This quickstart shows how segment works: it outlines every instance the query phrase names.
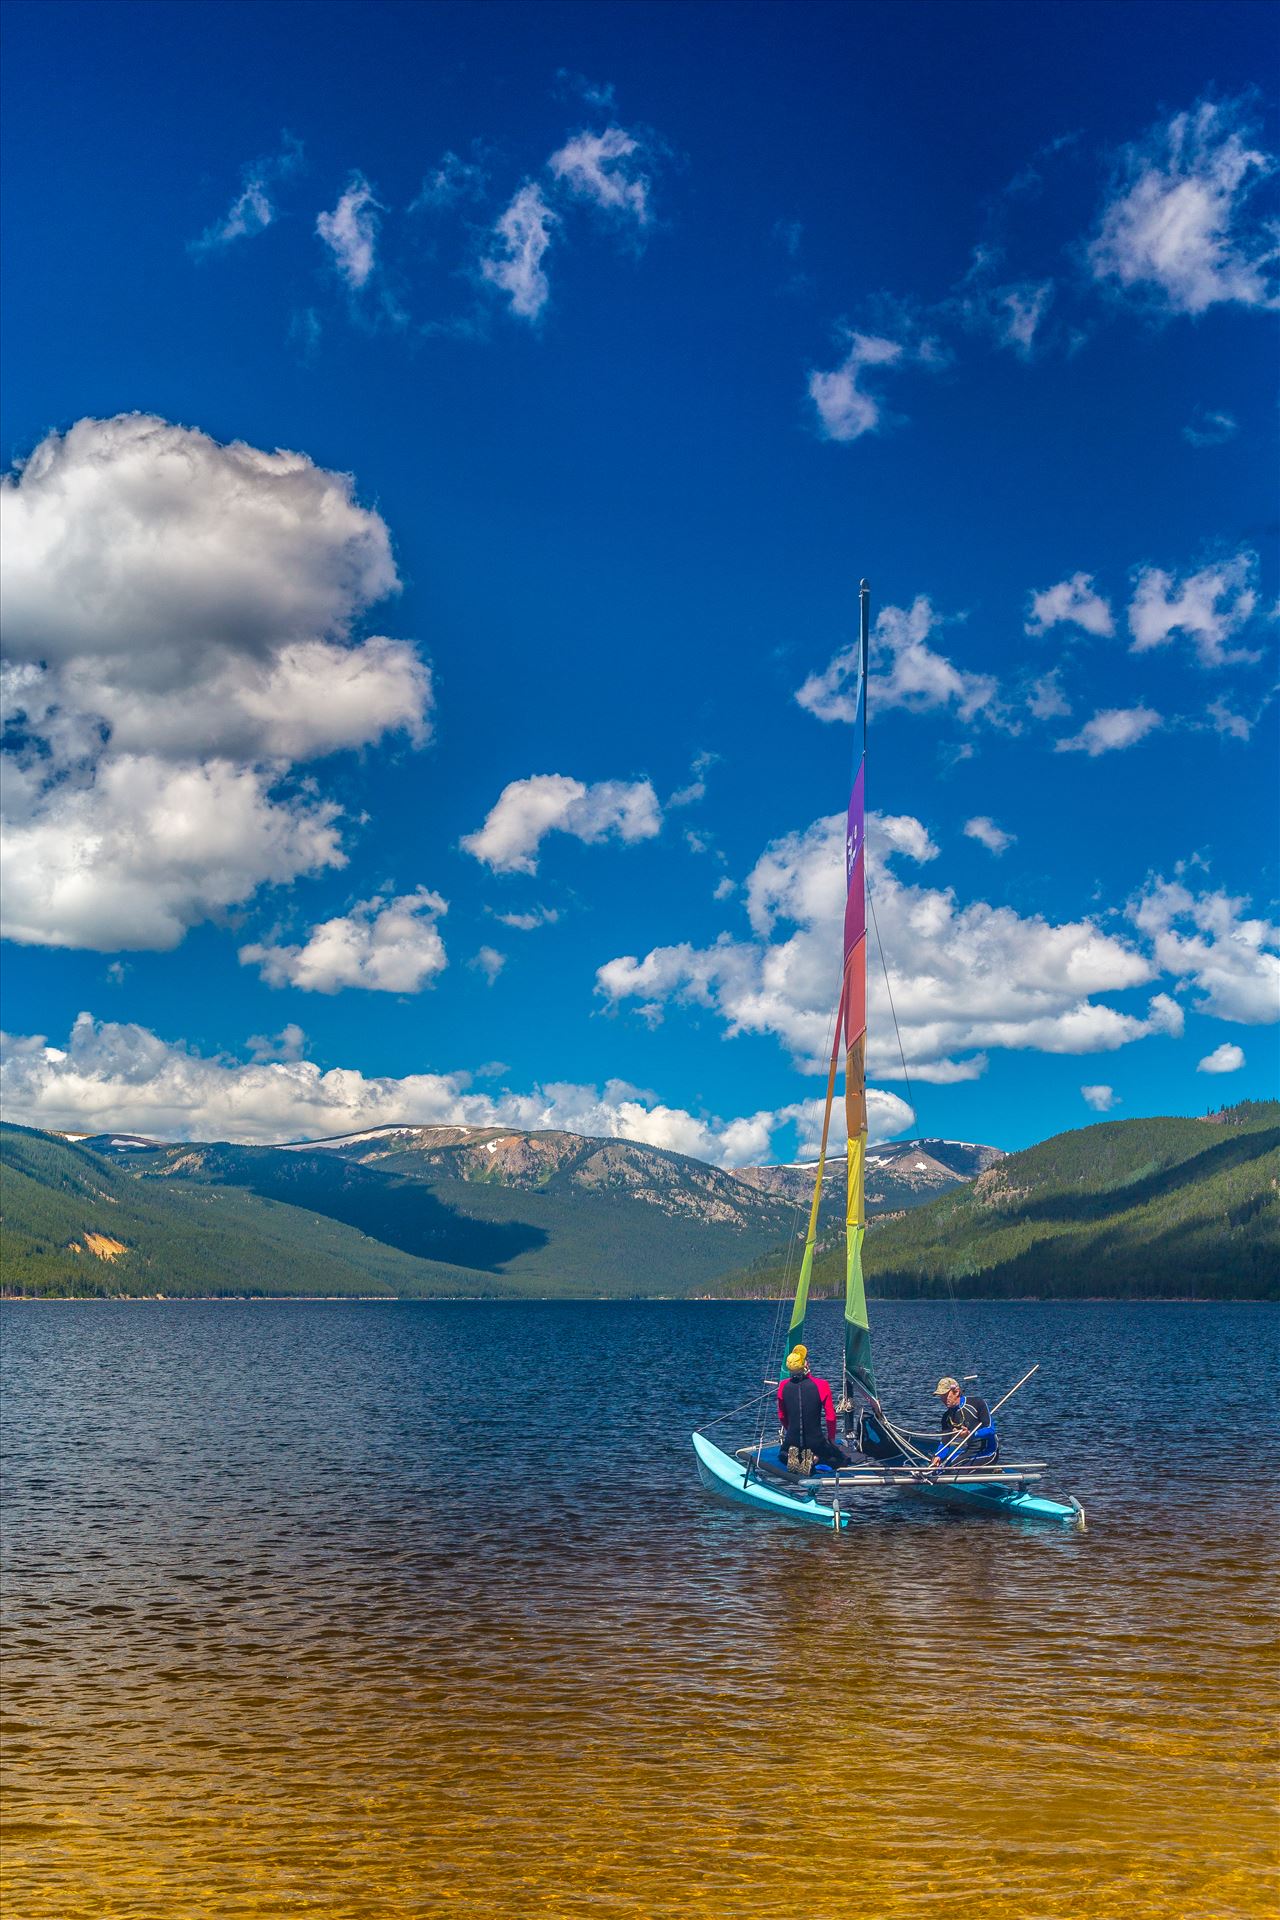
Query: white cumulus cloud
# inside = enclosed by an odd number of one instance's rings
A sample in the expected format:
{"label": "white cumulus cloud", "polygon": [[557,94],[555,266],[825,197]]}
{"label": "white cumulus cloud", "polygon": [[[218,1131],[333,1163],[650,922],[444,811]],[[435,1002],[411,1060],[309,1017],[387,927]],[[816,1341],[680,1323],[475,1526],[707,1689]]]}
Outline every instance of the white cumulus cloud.
{"label": "white cumulus cloud", "polygon": [[1178,578],[1157,567],[1141,567],[1135,571],[1135,588],[1128,612],[1132,652],[1141,653],[1161,647],[1179,633],[1192,643],[1199,664],[1206,668],[1257,661],[1259,651],[1227,645],[1252,620],[1258,606],[1256,553],[1243,549],[1231,558]]}
{"label": "white cumulus cloud", "polygon": [[442,971],[448,962],[437,919],[448,910],[444,899],[421,886],[412,893],[386,900],[378,896],[356,903],[348,914],[336,916],[313,927],[304,944],[290,946],[249,943],[239,949],[240,964],[258,966],[262,977],[269,985],[332,994],[346,987],[405,994],[418,992]]}
{"label": "white cumulus cloud", "polygon": [[375,267],[380,205],[370,184],[361,173],[354,172],[332,212],[321,212],[317,217],[315,230],[332,255],[338,273],[351,289],[357,291],[366,285]]}
{"label": "white cumulus cloud", "polygon": [[105,951],[173,949],[191,926],[243,903],[265,884],[287,885],[301,875],[345,865],[334,804],[302,796],[272,797],[268,773],[219,760],[183,766],[155,756],[104,754],[97,763],[50,782],[21,772],[5,781],[6,819],[0,858],[5,937],[24,944]]}
{"label": "white cumulus cloud", "polygon": [[461,846],[494,871],[536,873],[539,845],[550,832],[561,832],[593,845],[614,834],[627,844],[657,836],[662,826],[661,810],[651,783],[608,780],[589,785],[562,774],[534,775],[508,784],[478,830],[462,839]]}
{"label": "white cumulus cloud", "polygon": [[1266,1024],[1280,1020],[1280,925],[1246,913],[1247,900],[1218,890],[1194,894],[1184,883],[1156,878],[1127,905],[1128,918],[1148,938],[1157,967],[1198,990],[1195,1009],[1240,1024]]}
{"label": "white cumulus cloud", "polygon": [[[322,1068],[301,1057],[302,1030],[290,1026],[273,1041],[256,1035],[248,1063],[203,1056],[138,1025],[98,1021],[83,1012],[63,1047],[50,1045],[40,1036],[3,1036],[0,1048],[0,1096],[11,1122],[46,1129],[90,1133],[126,1131],[170,1139],[225,1140],[256,1144],[327,1138],[383,1125],[502,1125],[531,1130],[557,1129],[648,1144],[731,1168],[769,1159],[775,1132],[801,1114],[798,1108],[759,1111],[725,1119],[669,1105],[618,1079],[601,1087],[556,1081],[525,1091],[475,1092],[467,1072],[367,1076],[354,1067]],[[894,1132],[915,1119],[911,1109],[891,1094],[872,1107],[873,1124]]]}
{"label": "white cumulus cloud", "polygon": [[1245,1056],[1243,1051],[1237,1044],[1224,1042],[1198,1061],[1197,1071],[1214,1074],[1223,1074],[1237,1071],[1245,1065]]}
{"label": "white cumulus cloud", "polygon": [[188,926],[248,900],[259,886],[343,863],[335,806],[289,776],[294,765],[401,730],[419,744],[427,738],[432,676],[412,644],[383,636],[355,639],[356,620],[399,585],[385,522],[356,501],[351,477],[322,470],[301,454],[219,443],[203,433],[144,415],[82,420],[64,434],[52,433],[0,484],[5,622],[0,683],[10,744],[4,756],[5,930],[19,940],[71,946],[174,946]]}
{"label": "white cumulus cloud", "polygon": [[1082,1085],[1080,1091],[1086,1103],[1097,1112],[1108,1112],[1117,1104],[1117,1096],[1113,1087],[1106,1084]]}
{"label": "white cumulus cloud", "polygon": [[1032,594],[1030,615],[1025,624],[1025,632],[1040,637],[1057,624],[1070,623],[1100,637],[1114,634],[1114,621],[1109,604],[1094,589],[1092,575],[1079,572],[1047,589]]}
{"label": "white cumulus cloud", "polygon": [[558,217],[547,204],[537,183],[526,181],[499,218],[494,230],[498,250],[481,260],[481,275],[509,298],[512,313],[529,321],[537,320],[548,300],[550,289],[543,262],[558,224]]}
{"label": "white cumulus cloud", "polygon": [[1248,143],[1248,130],[1239,106],[1202,101],[1192,111],[1180,113],[1126,150],[1088,255],[1096,278],[1142,294],[1168,311],[1196,315],[1221,302],[1259,308],[1274,306],[1275,235],[1249,216],[1252,190],[1275,170],[1275,158]]}
{"label": "white cumulus cloud", "polygon": [[1109,709],[1097,711],[1076,735],[1058,740],[1054,747],[1057,752],[1082,751],[1091,757],[1132,746],[1163,725],[1163,717],[1154,710],[1140,705],[1129,709]]}
{"label": "white cumulus cloud", "polygon": [[[872,629],[870,655],[872,694],[878,712],[897,706],[916,713],[950,706],[962,720],[971,721],[981,715],[994,718],[998,710],[998,684],[993,676],[963,670],[929,644],[933,631],[945,623],[926,596],[918,596],[909,608],[883,607]],[[858,715],[860,651],[856,641],[836,653],[822,672],[811,674],[794,695],[798,703],[820,720],[851,723]]]}
{"label": "white cumulus cloud", "polygon": [[[953,892],[900,879],[894,859],[937,852],[922,823],[871,816],[867,827],[871,888],[893,987],[893,1004],[911,1077],[944,1084],[974,1078],[984,1070],[988,1049],[1030,1049],[1071,1055],[1107,1051],[1148,1035],[1181,1031],[1182,1011],[1168,994],[1155,994],[1144,1015],[1115,1009],[1097,996],[1145,985],[1156,972],[1149,956],[1087,919],[1057,924],[977,900],[961,906]],[[682,943],[613,959],[597,970],[597,991],[613,1007],[632,1002],[652,1021],[670,1004],[693,1004],[716,1012],[730,1034],[775,1034],[805,1070],[819,1072],[825,1067],[839,974],[845,894],[843,814],[770,843],[747,881],[747,904],[754,940],[738,940],[726,933],[708,947]],[[901,1077],[894,1026],[878,959],[869,961],[870,1069],[880,1077]]]}

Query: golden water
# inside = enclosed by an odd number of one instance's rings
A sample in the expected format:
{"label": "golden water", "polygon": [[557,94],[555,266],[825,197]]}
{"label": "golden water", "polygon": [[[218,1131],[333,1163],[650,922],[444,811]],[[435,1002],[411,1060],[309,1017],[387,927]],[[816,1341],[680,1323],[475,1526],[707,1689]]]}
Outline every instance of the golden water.
{"label": "golden water", "polygon": [[[1263,1376],[1276,1325],[1265,1309],[1232,1309],[1239,1435],[1216,1438],[1196,1467],[1137,1473],[1138,1428],[1070,1446],[1092,1527],[1083,1537],[898,1506],[876,1508],[841,1537],[776,1525],[715,1502],[695,1485],[683,1411],[653,1372],[677,1352],[690,1362],[681,1395],[721,1367],[741,1378],[761,1334],[759,1308],[596,1309],[586,1397],[628,1414],[603,1451],[557,1423],[557,1374],[584,1310],[226,1308],[86,1307],[7,1310],[5,1920],[102,1920],[102,1916],[707,1916],[709,1920],[931,1915],[959,1900],[1011,1920],[1212,1920],[1277,1913],[1275,1512],[1256,1476],[1242,1499],[1244,1381]],[[1101,1397],[1129,1364],[1157,1410],[1165,1387],[1152,1340],[1182,1342],[1178,1325],[1149,1319],[1139,1342],[1118,1308]],[[492,1429],[485,1379],[506,1379],[518,1414],[501,1457],[460,1476],[454,1442]],[[935,1351],[940,1328],[902,1308],[884,1344]],[[1026,1319],[988,1326],[983,1347],[1028,1352]]]}

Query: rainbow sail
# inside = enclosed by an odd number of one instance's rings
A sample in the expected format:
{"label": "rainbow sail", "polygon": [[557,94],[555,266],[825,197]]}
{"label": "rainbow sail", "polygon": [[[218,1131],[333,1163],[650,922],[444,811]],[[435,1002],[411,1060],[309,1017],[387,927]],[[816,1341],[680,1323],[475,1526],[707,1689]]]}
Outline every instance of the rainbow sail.
{"label": "rainbow sail", "polygon": [[846,1395],[850,1380],[857,1382],[874,1400],[876,1396],[862,1263],[866,1224],[865,1210],[867,985],[865,772],[870,588],[864,579],[860,584],[860,666],[855,723],[858,729],[857,766],[848,810],[846,838],[846,897],[842,999],[845,1048],[845,1095],[847,1134],[846,1278],[844,1321],[844,1368]]}
{"label": "rainbow sail", "polygon": [[869,585],[860,583],[860,663],[855,716],[858,729],[857,766],[848,810],[846,840],[846,895],[843,972],[828,1077],[820,1148],[805,1245],[788,1332],[788,1347],[802,1339],[815,1251],[830,1124],[842,1045],[845,1053],[845,1099],[847,1132],[846,1269],[844,1324],[844,1382],[846,1399],[851,1380],[876,1399],[862,1263],[865,1232],[866,1068],[867,929],[866,924],[865,800],[866,705],[869,644]]}

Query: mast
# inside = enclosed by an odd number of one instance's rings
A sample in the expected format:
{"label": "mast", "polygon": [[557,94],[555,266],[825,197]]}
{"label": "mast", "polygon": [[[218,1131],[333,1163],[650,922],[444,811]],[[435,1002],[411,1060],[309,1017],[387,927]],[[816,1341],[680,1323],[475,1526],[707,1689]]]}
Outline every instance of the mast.
{"label": "mast", "polygon": [[842,1399],[848,1404],[850,1384],[855,1382],[876,1399],[862,1267],[865,1214],[864,1178],[867,1137],[866,1102],[866,956],[865,771],[870,615],[870,586],[865,579],[859,587],[859,669],[855,726],[855,775],[847,815],[846,854],[847,891],[844,930],[844,962],[827,1082],[822,1133],[804,1252],[788,1330],[789,1348],[802,1338],[815,1250],[830,1124],[841,1051],[845,1051],[845,1096],[847,1131],[846,1276]]}
{"label": "mast", "polygon": [[865,1230],[865,1165],[867,1142],[866,1076],[867,934],[865,831],[865,789],[870,617],[870,585],[864,578],[859,587],[860,664],[858,690],[860,734],[856,744],[856,770],[849,806],[846,840],[847,890],[844,935],[844,962],[842,1000],[845,1047],[845,1096],[847,1133],[846,1279],[844,1321],[844,1400],[853,1381],[875,1400],[876,1394],[862,1265]]}

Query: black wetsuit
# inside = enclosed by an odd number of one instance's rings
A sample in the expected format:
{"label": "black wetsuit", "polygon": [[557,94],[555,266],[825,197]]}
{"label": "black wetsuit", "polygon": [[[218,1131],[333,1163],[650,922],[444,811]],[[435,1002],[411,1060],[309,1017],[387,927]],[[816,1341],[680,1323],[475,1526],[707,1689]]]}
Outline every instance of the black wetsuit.
{"label": "black wetsuit", "polygon": [[806,1375],[790,1377],[779,1389],[779,1406],[783,1418],[784,1432],[780,1447],[784,1462],[790,1448],[811,1452],[817,1461],[830,1466],[850,1465],[850,1456],[830,1440],[821,1396],[815,1382]]}
{"label": "black wetsuit", "polygon": [[[973,1433],[992,1424],[989,1405],[978,1395],[965,1395],[955,1407],[943,1407],[941,1422],[944,1438],[941,1446],[948,1448],[964,1433]],[[998,1443],[993,1435],[957,1448],[949,1457],[949,1462],[987,1460],[994,1459],[998,1450]]]}

